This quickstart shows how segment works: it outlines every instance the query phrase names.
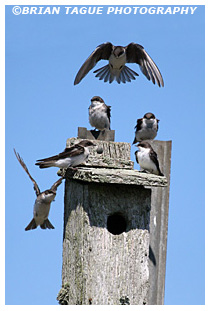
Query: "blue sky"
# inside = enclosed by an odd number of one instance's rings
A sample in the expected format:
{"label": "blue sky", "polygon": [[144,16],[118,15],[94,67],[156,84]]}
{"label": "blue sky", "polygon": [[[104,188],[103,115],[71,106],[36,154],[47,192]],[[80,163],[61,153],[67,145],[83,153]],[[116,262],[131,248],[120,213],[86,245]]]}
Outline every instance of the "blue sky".
{"label": "blue sky", "polygon": [[[194,14],[170,14],[86,15],[66,15],[62,9],[59,15],[13,15],[12,10],[13,6],[6,6],[6,115],[5,156],[6,160],[5,259],[5,303],[15,305],[23,304],[34,305],[57,304],[56,297],[61,287],[63,220],[64,183],[58,188],[56,199],[52,204],[49,218],[56,230],[43,230],[39,229],[25,233],[24,228],[31,221],[35,195],[32,184],[14,156],[13,147],[20,153],[33,176],[42,190],[49,188],[57,180],[56,168],[40,170],[34,164],[37,159],[56,154],[64,149],[67,138],[77,136],[77,126],[90,128],[88,121],[88,107],[93,96],[100,95],[112,109],[111,128],[115,130],[116,141],[132,142],[134,138],[134,128],[137,118],[141,117],[147,112],[153,112],[160,121],[157,140],[172,140],[172,158],[166,276],[165,305],[200,305],[205,303],[204,274],[205,262],[204,219],[205,214],[204,185],[204,152],[205,136],[204,132],[205,94],[205,61],[204,6],[198,6]],[[139,43],[143,46],[158,66],[164,78],[164,89],[154,85],[141,74],[137,65],[131,64],[131,68],[140,74],[134,82],[119,85],[115,82],[110,84],[98,80],[91,71],[76,87],[72,84],[79,68],[97,45],[107,41],[125,46],[131,42]],[[131,159],[134,160],[134,145],[131,149]],[[104,65],[103,60],[95,69]]]}

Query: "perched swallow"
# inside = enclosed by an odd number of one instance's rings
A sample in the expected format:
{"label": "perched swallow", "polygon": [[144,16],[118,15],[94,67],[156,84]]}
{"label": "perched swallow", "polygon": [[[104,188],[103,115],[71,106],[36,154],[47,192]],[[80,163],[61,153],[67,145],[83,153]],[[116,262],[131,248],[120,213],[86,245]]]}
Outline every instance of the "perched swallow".
{"label": "perched swallow", "polygon": [[40,192],[40,190],[36,182],[32,177],[29,172],[28,169],[23,160],[18,153],[17,153],[14,148],[14,152],[19,162],[23,168],[26,172],[33,183],[37,198],[36,198],[33,211],[33,218],[29,224],[25,229],[27,231],[32,229],[36,229],[38,225],[39,226],[43,229],[54,229],[54,227],[51,223],[48,218],[51,203],[54,199],[56,195],[57,188],[62,182],[63,177],[58,180],[53,184],[51,188],[42,192]]}
{"label": "perched swallow", "polygon": [[137,145],[137,148],[138,146],[139,150],[135,151],[135,155],[137,163],[139,164],[143,171],[144,170],[151,172],[149,173],[155,174],[161,176],[165,176],[161,173],[160,169],[157,155],[156,153],[148,142],[142,142]]}
{"label": "perched swallow", "polygon": [[136,63],[139,65],[142,72],[148,80],[152,80],[153,84],[157,83],[159,87],[164,85],[163,79],[161,74],[158,68],[154,62],[141,45],[135,43],[131,43],[125,47],[121,46],[115,46],[108,42],[100,45],[95,49],[81,67],[78,72],[74,81],[74,85],[78,84],[97,63],[98,61],[103,60],[107,60],[110,62],[101,68],[94,71],[99,79],[111,83],[115,80],[119,83],[124,82],[122,83],[130,82],[136,79],[135,76],[139,76],[137,73],[125,65],[127,63]]}
{"label": "perched swallow", "polygon": [[135,132],[135,137],[133,143],[134,144],[143,140],[151,140],[155,138],[157,134],[158,128],[158,124],[159,120],[154,117],[156,116],[152,113],[146,113],[143,118],[137,119],[137,123],[135,127],[136,131]]}
{"label": "perched swallow", "polygon": [[102,98],[98,96],[94,96],[91,100],[91,104],[89,107],[89,121],[91,126],[101,131],[105,129],[109,129],[110,131],[110,126],[111,110],[111,106],[107,106],[104,102]]}
{"label": "perched swallow", "polygon": [[54,167],[58,167],[62,169],[66,169],[71,167],[75,167],[87,161],[89,156],[89,151],[88,147],[93,146],[95,146],[95,144],[88,140],[83,140],[79,143],[74,145],[68,148],[65,148],[65,150],[57,155],[50,157],[38,160],[36,161],[39,162],[34,164],[37,165],[42,169],[43,168]]}

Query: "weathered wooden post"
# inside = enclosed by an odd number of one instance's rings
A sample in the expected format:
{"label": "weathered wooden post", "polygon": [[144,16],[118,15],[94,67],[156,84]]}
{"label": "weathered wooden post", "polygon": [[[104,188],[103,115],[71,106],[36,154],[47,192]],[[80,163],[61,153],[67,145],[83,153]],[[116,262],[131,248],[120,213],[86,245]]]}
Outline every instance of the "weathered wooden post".
{"label": "weathered wooden post", "polygon": [[167,187],[152,187],[151,203],[150,218],[150,248],[149,259],[150,257],[149,266],[149,283],[150,283],[148,304],[153,305],[159,305],[164,304],[165,279],[167,244],[168,222],[169,197],[170,183],[171,155],[172,141],[156,141],[158,140],[149,142],[158,155],[161,170],[167,179],[168,183]]}
{"label": "weathered wooden post", "polygon": [[[150,303],[150,291],[149,257],[150,235],[149,229],[150,221],[150,212],[153,200],[151,187],[167,187],[167,178],[154,175],[141,173],[133,169],[133,163],[130,159],[130,144],[110,141],[114,135],[114,131],[106,131],[100,139],[95,141],[99,148],[103,148],[103,153],[96,153],[96,146],[92,150],[87,165],[78,169],[74,174],[70,171],[66,172],[65,193],[63,252],[62,287],[57,298],[60,304],[86,305],[91,304],[97,305],[124,304],[141,305]],[[94,138],[90,132],[83,128],[79,128],[78,139]],[[76,138],[67,139],[67,147],[77,140]]]}

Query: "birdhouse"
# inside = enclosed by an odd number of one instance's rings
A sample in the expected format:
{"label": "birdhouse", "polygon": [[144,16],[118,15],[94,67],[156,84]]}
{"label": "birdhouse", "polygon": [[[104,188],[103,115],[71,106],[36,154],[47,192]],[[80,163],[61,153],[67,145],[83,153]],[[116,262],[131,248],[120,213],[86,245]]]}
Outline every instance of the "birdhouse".
{"label": "birdhouse", "polygon": [[[152,229],[153,234],[158,234],[156,230],[165,217],[158,211],[168,204],[163,195],[162,189],[168,192],[169,181],[166,177],[143,173],[133,169],[133,164],[131,160],[129,143],[111,141],[112,131],[106,131],[100,140],[93,137],[91,132],[79,127],[78,138],[71,138],[67,140],[67,147],[82,139],[92,138],[97,146],[92,148],[88,161],[85,166],[81,166],[75,171],[67,170],[66,174],[64,208],[63,264],[62,269],[62,287],[57,298],[60,304],[85,305],[124,305],[129,304],[133,305],[156,304],[159,300],[154,291],[164,280],[158,280],[159,269],[157,265],[159,260],[159,248],[156,250],[156,237],[151,238],[151,225],[157,227]],[[166,142],[158,142],[162,155],[171,146],[166,147]],[[166,244],[166,237],[162,237],[160,243]],[[162,192],[154,192],[154,189],[160,189]],[[163,161],[159,161],[163,170]],[[153,209],[153,221],[150,217]],[[155,276],[149,275],[152,270]],[[152,291],[150,282],[153,282]]]}

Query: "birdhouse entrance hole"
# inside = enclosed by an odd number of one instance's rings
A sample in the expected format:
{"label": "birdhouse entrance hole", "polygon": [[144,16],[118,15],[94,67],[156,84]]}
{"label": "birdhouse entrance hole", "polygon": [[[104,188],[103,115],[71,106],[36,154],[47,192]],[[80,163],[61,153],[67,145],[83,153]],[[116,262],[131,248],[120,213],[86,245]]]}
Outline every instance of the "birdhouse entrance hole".
{"label": "birdhouse entrance hole", "polygon": [[127,224],[126,220],[123,215],[119,214],[121,213],[116,213],[109,216],[108,215],[107,224],[107,228],[109,232],[115,235],[118,235],[126,231]]}

